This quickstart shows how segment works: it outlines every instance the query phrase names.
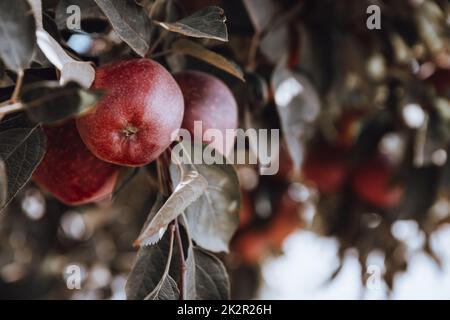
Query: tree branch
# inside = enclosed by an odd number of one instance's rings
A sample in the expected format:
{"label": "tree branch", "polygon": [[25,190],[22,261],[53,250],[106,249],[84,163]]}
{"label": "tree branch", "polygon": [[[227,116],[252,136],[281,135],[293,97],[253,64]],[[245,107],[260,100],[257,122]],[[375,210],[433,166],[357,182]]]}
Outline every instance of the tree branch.
{"label": "tree branch", "polygon": [[24,75],[23,71],[20,71],[17,75],[17,77],[15,87],[10,100],[13,104],[17,103],[21,88],[22,88],[23,79]]}

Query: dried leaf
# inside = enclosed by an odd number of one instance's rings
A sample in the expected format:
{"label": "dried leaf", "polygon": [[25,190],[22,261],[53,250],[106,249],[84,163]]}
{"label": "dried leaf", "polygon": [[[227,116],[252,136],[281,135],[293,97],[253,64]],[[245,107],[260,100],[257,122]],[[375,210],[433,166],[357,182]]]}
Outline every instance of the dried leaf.
{"label": "dried leaf", "polygon": [[[185,209],[185,213],[187,218],[188,227],[193,240],[201,247],[214,252],[228,251],[228,246],[231,239],[239,225],[240,192],[238,179],[234,169],[231,165],[225,164],[214,164],[210,165],[202,164],[195,164],[195,168],[207,182],[207,188],[202,192],[201,196]],[[175,166],[171,166],[171,173],[172,179],[175,183],[180,180]],[[194,148],[203,148],[199,144],[194,144]]]}
{"label": "dried leaf", "polygon": [[90,62],[78,61],[69,56],[56,40],[43,28],[42,13],[42,0],[29,0],[29,2],[32,7],[34,13],[36,24],[36,31],[37,43],[42,52],[45,56],[55,67],[59,69],[61,73],[60,80],[60,84],[64,85],[72,81],[74,81],[86,88],[90,87],[95,77],[95,70]]}
{"label": "dried leaf", "polygon": [[60,84],[64,85],[72,81],[74,81],[86,88],[90,87],[95,77],[95,70],[90,62],[78,61],[69,56],[56,40],[49,35],[45,30],[41,29],[36,32],[39,46],[42,51],[50,62],[61,71]]}
{"label": "dried leaf", "polygon": [[178,21],[172,23],[155,21],[160,26],[172,32],[176,32],[189,37],[215,39],[221,41],[228,41],[228,35],[225,22],[226,20],[223,9],[219,7],[211,6],[204,9]]}
{"label": "dried leaf", "polygon": [[135,242],[137,246],[154,244],[160,240],[170,222],[176,218],[190,205],[204,193],[208,185],[207,181],[196,171],[191,170],[185,172],[171,195],[167,200]]}
{"label": "dried leaf", "polygon": [[182,39],[177,41],[172,44],[172,49],[175,53],[188,55],[208,63],[214,66],[231,74],[244,82],[244,76],[242,71],[235,63],[216,53],[215,52],[205,48],[195,42],[188,40]]}

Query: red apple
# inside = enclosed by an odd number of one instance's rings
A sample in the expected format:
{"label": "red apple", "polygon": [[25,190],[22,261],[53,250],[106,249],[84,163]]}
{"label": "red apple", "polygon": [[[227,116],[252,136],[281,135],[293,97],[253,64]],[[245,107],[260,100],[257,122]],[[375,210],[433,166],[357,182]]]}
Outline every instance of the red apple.
{"label": "red apple", "polygon": [[148,59],[135,59],[127,61],[118,62],[103,66],[97,69],[93,89],[107,89],[107,94],[96,106],[92,111],[77,120],[77,126],[81,136],[87,147],[99,158],[105,161],[117,164],[131,166],[142,166],[149,163],[158,157],[171,143],[171,134],[180,128],[183,117],[184,104],[181,90],[169,72],[156,62]]}
{"label": "red apple", "polygon": [[348,172],[344,155],[342,151],[336,148],[327,146],[318,146],[309,151],[306,157],[302,168],[304,177],[308,180],[314,183],[318,190],[323,193],[326,194],[332,193],[338,190],[344,183],[347,177]]}
{"label": "red apple", "polygon": [[111,194],[113,190],[118,177],[119,167],[96,158],[86,147],[82,141],[77,130],[74,119],[59,126],[51,127],[43,127],[47,137],[47,148],[45,156],[33,174],[34,181],[52,194],[62,202],[71,205],[78,205],[100,200]]}
{"label": "red apple", "polygon": [[[185,105],[185,112],[182,127],[186,129],[199,141],[210,144],[222,154],[227,155],[232,150],[234,142],[234,134],[233,141],[226,141],[226,129],[236,130],[238,123],[238,113],[237,104],[233,95],[229,88],[219,79],[206,73],[197,71],[183,71],[174,76],[180,87],[184,97]],[[203,135],[207,129],[218,129],[221,133],[223,137],[223,141],[213,141],[204,137]],[[202,121],[202,138],[194,135],[194,121]]]}
{"label": "red apple", "polygon": [[355,192],[361,199],[375,206],[388,209],[397,206],[401,201],[403,194],[403,187],[397,184],[392,184],[392,180],[395,173],[395,168],[386,157],[380,155],[371,159],[358,168],[353,178],[352,185]]}

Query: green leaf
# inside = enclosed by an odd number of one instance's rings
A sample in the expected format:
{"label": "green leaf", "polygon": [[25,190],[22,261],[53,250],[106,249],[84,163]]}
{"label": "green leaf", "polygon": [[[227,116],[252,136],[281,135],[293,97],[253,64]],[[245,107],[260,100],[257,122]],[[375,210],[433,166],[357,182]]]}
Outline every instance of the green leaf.
{"label": "green leaf", "polygon": [[36,45],[35,24],[35,20],[29,3],[25,0],[0,0],[0,56],[7,68],[11,69],[18,73],[22,71],[28,67],[32,59]]}
{"label": "green leaf", "polygon": [[179,33],[186,36],[198,38],[204,38],[215,39],[221,41],[228,41],[228,35],[225,22],[226,20],[223,9],[219,7],[211,6],[204,9],[178,21],[172,23],[155,21],[158,25],[172,32]]}
{"label": "green leaf", "polygon": [[104,92],[84,89],[78,83],[70,82],[62,88],[57,81],[42,81],[30,85],[24,88],[22,96],[22,100],[25,106],[26,111],[30,118],[36,122],[45,123],[53,123],[62,121],[68,118],[90,111],[102,97]]}
{"label": "green leaf", "polygon": [[[185,210],[189,230],[193,240],[201,247],[214,252],[228,251],[229,242],[240,224],[239,223],[240,191],[238,179],[235,171],[232,165],[226,164],[214,164],[210,165],[202,164],[195,164],[194,167],[198,172],[207,182],[207,187],[198,199],[188,206]],[[176,167],[172,164],[171,171],[172,180],[176,184],[180,179]],[[192,149],[185,148],[188,150],[193,150],[194,154],[201,154],[202,150],[195,152],[195,148],[203,148],[203,146],[194,143]],[[185,164],[184,170],[188,170],[189,165]],[[184,145],[189,142],[183,142]],[[222,162],[225,163],[225,157]]]}
{"label": "green leaf", "polygon": [[46,145],[46,140],[45,135],[42,129],[38,124],[32,127],[22,118],[22,114],[5,120],[0,124],[0,158],[5,165],[7,181],[7,195],[6,199],[0,207],[0,212],[6,206],[28,181],[35,169],[42,159],[45,153]]}
{"label": "green leaf", "polygon": [[145,56],[149,48],[152,27],[151,22],[145,11],[133,1],[113,0],[95,0],[96,3],[107,17],[114,29],[121,39],[125,42],[138,54],[143,57]]}
{"label": "green leaf", "polygon": [[245,82],[243,73],[241,69],[233,62],[220,55],[215,52],[205,48],[195,42],[186,39],[182,39],[174,42],[171,47],[173,51],[177,54],[185,54],[210,64],[234,76]]}

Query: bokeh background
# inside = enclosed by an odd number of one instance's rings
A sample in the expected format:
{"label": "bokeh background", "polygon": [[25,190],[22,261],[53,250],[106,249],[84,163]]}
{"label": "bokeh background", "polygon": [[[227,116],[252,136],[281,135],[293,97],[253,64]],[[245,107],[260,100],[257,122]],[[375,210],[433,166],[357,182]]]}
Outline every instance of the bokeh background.
{"label": "bokeh background", "polygon": [[[274,176],[260,176],[258,164],[236,166],[241,185],[242,202],[240,227],[232,242],[230,255],[220,254],[230,274],[233,299],[450,299],[450,161],[448,156],[450,140],[450,4],[447,0],[349,1],[241,0],[167,1],[174,6],[170,16],[157,18],[178,19],[210,5],[218,5],[225,9],[230,42],[203,41],[203,45],[235,62],[245,73],[245,83],[197,59],[166,53],[172,37],[163,38],[154,57],[170,70],[196,69],[215,74],[231,87],[239,105],[241,128],[281,129],[279,172]],[[32,181],[23,189],[0,217],[0,298],[28,299],[125,299],[124,285],[136,255],[132,244],[138,235],[156,196],[157,188],[151,166],[140,171],[126,184],[114,200],[78,207],[68,207],[38,188]],[[132,52],[114,33],[107,20],[98,12],[82,21],[82,33],[67,29],[58,12],[74,1],[44,1],[46,27],[57,33],[73,55],[100,64],[133,56]],[[79,266],[82,276],[81,290],[71,290],[65,285],[69,266]],[[367,20],[375,11],[366,12],[374,4],[379,10],[380,28],[368,29]],[[147,10],[165,1],[136,1]],[[0,83],[3,89],[11,85],[4,77]]]}

